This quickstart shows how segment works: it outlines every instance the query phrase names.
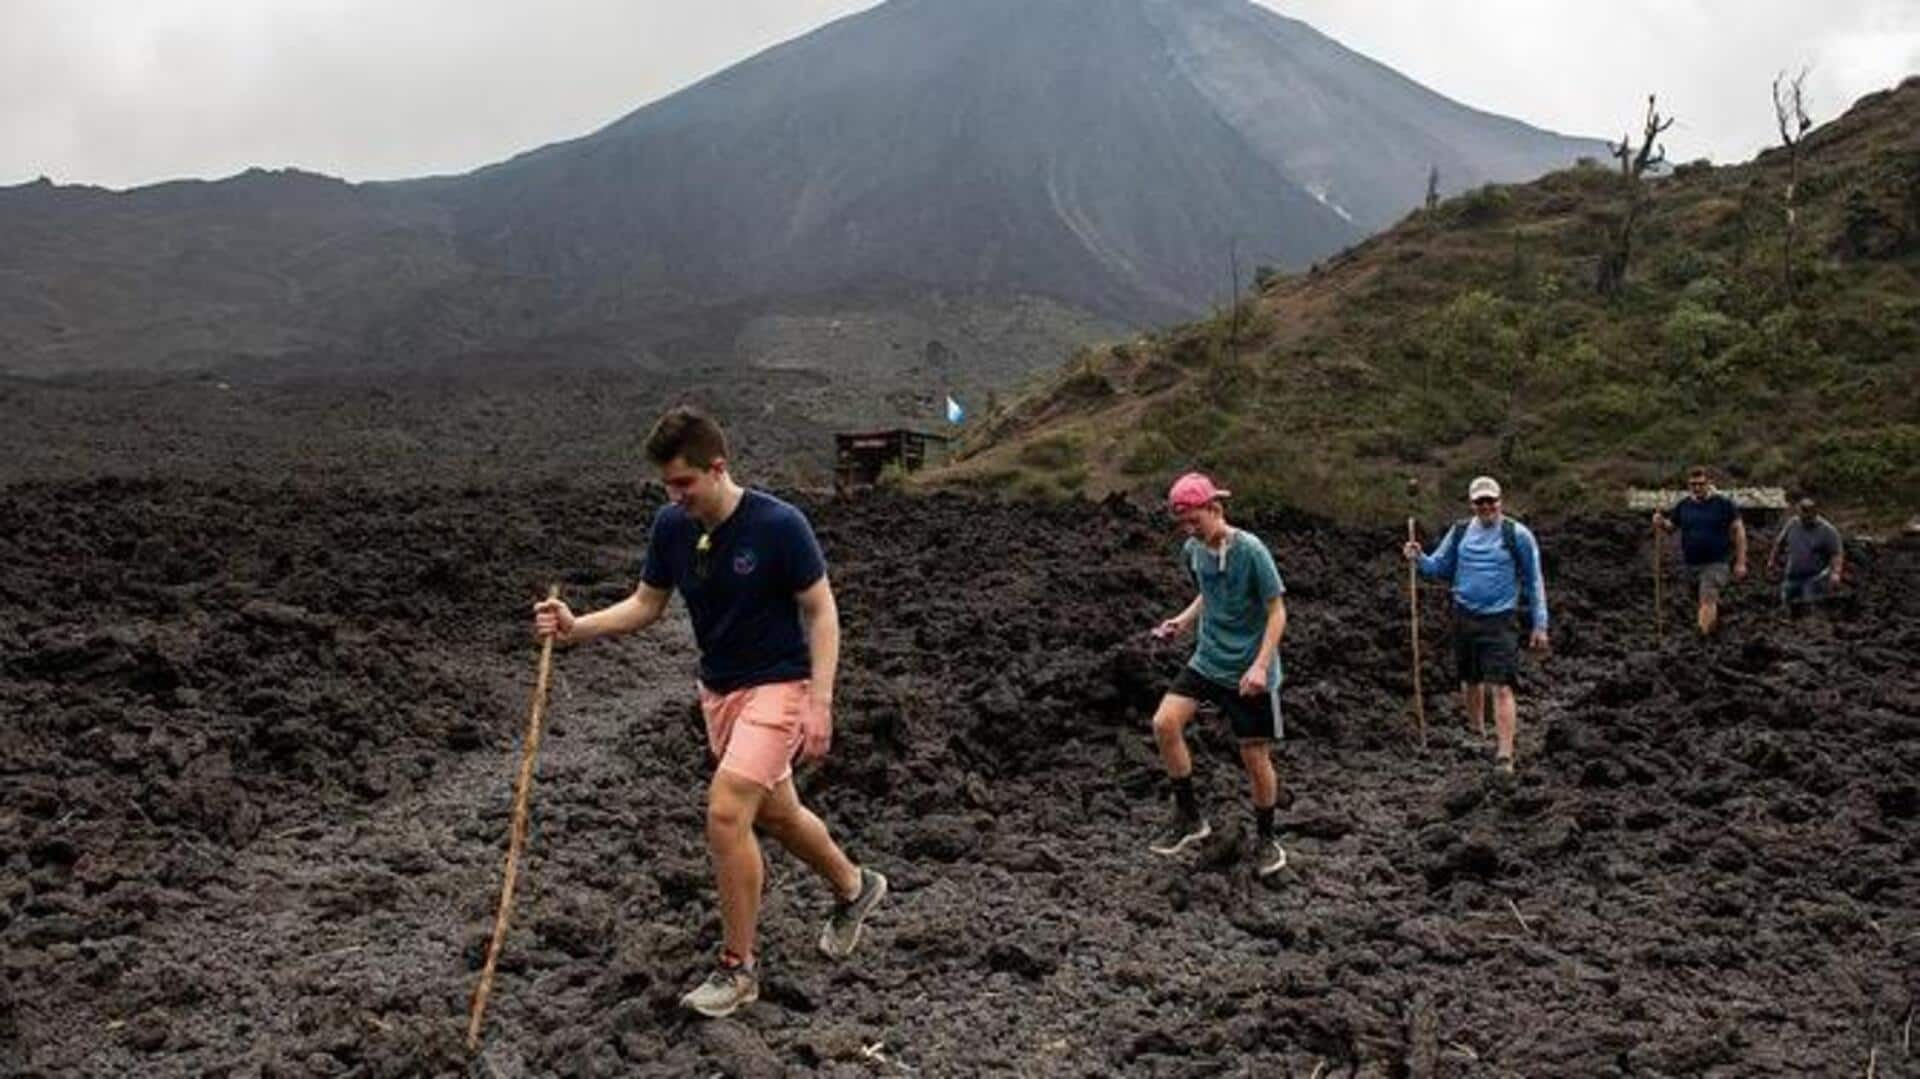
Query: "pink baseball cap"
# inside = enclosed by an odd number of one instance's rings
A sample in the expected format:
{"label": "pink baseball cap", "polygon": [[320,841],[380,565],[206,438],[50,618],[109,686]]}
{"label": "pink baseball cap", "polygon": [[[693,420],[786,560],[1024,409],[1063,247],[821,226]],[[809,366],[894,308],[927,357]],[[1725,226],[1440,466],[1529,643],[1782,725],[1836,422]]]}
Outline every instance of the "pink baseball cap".
{"label": "pink baseball cap", "polygon": [[1199,472],[1190,472],[1182,476],[1173,483],[1168,494],[1168,501],[1171,508],[1176,511],[1201,507],[1218,500],[1231,497],[1231,491],[1217,487],[1209,477]]}

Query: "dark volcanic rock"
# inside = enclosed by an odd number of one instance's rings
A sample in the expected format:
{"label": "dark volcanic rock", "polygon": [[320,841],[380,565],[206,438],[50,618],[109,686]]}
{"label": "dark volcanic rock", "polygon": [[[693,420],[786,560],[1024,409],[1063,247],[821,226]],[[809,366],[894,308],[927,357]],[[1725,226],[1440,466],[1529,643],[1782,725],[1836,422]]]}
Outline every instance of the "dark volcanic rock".
{"label": "dark volcanic rock", "polygon": [[[1298,802],[1281,816],[1289,870],[1259,881],[1245,852],[1254,825],[1231,733],[1205,711],[1189,733],[1215,841],[1171,860],[1144,849],[1165,810],[1148,717],[1188,653],[1144,634],[1188,599],[1171,532],[1125,505],[1002,506],[951,496],[824,501],[796,493],[824,536],[844,626],[834,751],[796,773],[801,791],[856,859],[889,873],[894,888],[846,962],[817,953],[829,890],[768,841],[760,1003],[719,1025],[691,1021],[675,1005],[720,947],[702,801],[710,772],[692,701],[690,640],[677,611],[642,639],[560,651],[514,911],[488,1011],[488,1058],[500,1074],[863,1074],[903,1065],[922,1073],[1311,1072],[1317,1060],[1390,1075],[1407,1064],[1410,1000],[1424,988],[1442,1075],[1472,1054],[1501,1072],[1835,1074],[1859,1069],[1861,1029],[1890,1051],[1912,999],[1920,905],[1920,740],[1885,736],[1920,721],[1920,548],[1885,548],[1859,583],[1854,617],[1783,630],[1754,588],[1730,593],[1725,640],[1652,646],[1642,606],[1611,602],[1640,586],[1631,521],[1541,522],[1557,595],[1589,610],[1580,654],[1526,661],[1519,776],[1490,784],[1488,748],[1463,731],[1450,693],[1429,699],[1430,749],[1412,745],[1401,655],[1328,646],[1346,635],[1392,648],[1405,625],[1392,537],[1305,520],[1247,521],[1305,593],[1290,602],[1288,698],[1314,701],[1325,722],[1293,725],[1274,753]],[[625,596],[658,494],[610,478],[524,486],[99,480],[0,487],[0,711],[0,1060],[50,1074],[460,1074],[466,1010],[491,934],[533,662],[526,607],[554,579],[589,607]],[[221,551],[213,577],[173,572],[172,552]],[[1450,660],[1439,644],[1426,682],[1444,686]]]}

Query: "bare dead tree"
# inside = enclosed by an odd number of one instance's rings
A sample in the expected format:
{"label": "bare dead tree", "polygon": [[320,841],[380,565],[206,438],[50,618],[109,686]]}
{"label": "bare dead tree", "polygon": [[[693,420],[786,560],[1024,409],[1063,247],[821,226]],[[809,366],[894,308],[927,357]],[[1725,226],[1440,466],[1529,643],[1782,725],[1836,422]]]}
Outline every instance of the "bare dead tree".
{"label": "bare dead tree", "polygon": [[1777,75],[1772,87],[1773,100],[1777,123],[1783,145],[1787,152],[1789,175],[1783,199],[1785,224],[1782,252],[1782,292],[1790,304],[1793,299],[1793,262],[1797,223],[1797,203],[1802,141],[1813,125],[1804,107],[1803,83],[1809,72],[1804,68],[1788,82],[1784,72]]}
{"label": "bare dead tree", "polygon": [[1230,238],[1229,254],[1230,294],[1231,309],[1229,332],[1229,353],[1232,360],[1237,364],[1238,358],[1238,342],[1242,300],[1240,290],[1237,251],[1237,236]]}
{"label": "bare dead tree", "polygon": [[1439,188],[1440,176],[1437,164],[1430,166],[1425,201],[1425,209],[1429,212],[1435,209],[1439,201]]}
{"label": "bare dead tree", "polygon": [[1649,96],[1642,140],[1636,149],[1629,132],[1618,144],[1609,143],[1611,155],[1620,161],[1622,179],[1626,195],[1626,205],[1608,251],[1602,258],[1596,283],[1599,292],[1609,296],[1617,293],[1624,284],[1631,257],[1634,233],[1648,202],[1643,177],[1648,168],[1664,163],[1666,159],[1664,146],[1657,143],[1658,137],[1673,125],[1674,119],[1661,117],[1656,106],[1656,96]]}

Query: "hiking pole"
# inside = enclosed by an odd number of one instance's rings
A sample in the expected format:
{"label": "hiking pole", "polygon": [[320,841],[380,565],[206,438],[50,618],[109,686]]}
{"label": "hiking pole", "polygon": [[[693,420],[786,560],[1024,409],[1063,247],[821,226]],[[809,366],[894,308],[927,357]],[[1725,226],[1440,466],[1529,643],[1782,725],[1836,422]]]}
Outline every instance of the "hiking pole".
{"label": "hiking pole", "polygon": [[1662,538],[1659,524],[1655,522],[1652,526],[1653,543],[1652,548],[1656,637],[1657,645],[1664,646],[1663,560],[1662,555]]}
{"label": "hiking pole", "polygon": [[[1408,568],[1413,686],[1416,726],[1421,747],[1425,748],[1427,743],[1424,710],[1424,698],[1422,688],[1420,630],[1417,575],[1419,566],[1413,561],[1408,559]],[[1407,522],[1409,542],[1417,542],[1416,519],[1410,515]],[[1409,490],[1410,496],[1417,488],[1417,480],[1409,480]]]}
{"label": "hiking pole", "polygon": [[[1422,686],[1420,628],[1417,578],[1418,566],[1410,560],[1408,565],[1413,688],[1416,725],[1420,744],[1424,749],[1427,743],[1425,726],[1424,701]],[[1408,541],[1417,540],[1415,518],[1408,517]]]}
{"label": "hiking pole", "polygon": [[[500,903],[480,980],[474,995],[467,1037],[469,1051],[478,1050],[481,1029],[499,954],[504,944],[517,878],[517,865],[524,848],[528,829],[529,800],[535,762],[542,733],[542,722],[550,676],[554,637],[548,634],[542,641],[537,674],[512,810],[509,844]],[[559,586],[550,587],[548,600],[559,599]]]}

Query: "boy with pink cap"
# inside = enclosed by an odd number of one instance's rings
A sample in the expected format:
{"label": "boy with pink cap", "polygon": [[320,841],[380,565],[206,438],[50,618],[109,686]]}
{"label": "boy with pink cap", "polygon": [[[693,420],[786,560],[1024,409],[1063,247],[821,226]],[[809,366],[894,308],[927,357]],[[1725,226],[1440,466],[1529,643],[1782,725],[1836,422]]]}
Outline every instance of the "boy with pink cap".
{"label": "boy with pink cap", "polygon": [[1228,525],[1222,502],[1232,494],[1198,472],[1181,475],[1168,492],[1169,509],[1187,536],[1180,558],[1198,594],[1180,614],[1159,624],[1152,632],[1157,639],[1169,640],[1198,625],[1196,649],[1161,701],[1152,722],[1160,753],[1172,783],[1176,803],[1171,820],[1149,845],[1156,854],[1173,855],[1212,834],[1194,793],[1191,758],[1183,733],[1201,703],[1211,703],[1223,713],[1239,741],[1241,759],[1249,777],[1257,831],[1256,872],[1264,878],[1286,866],[1286,853],[1274,834],[1274,815],[1281,789],[1270,754],[1270,743],[1280,734],[1279,689],[1282,673],[1276,649],[1285,630],[1284,586],[1269,549],[1256,535]]}

